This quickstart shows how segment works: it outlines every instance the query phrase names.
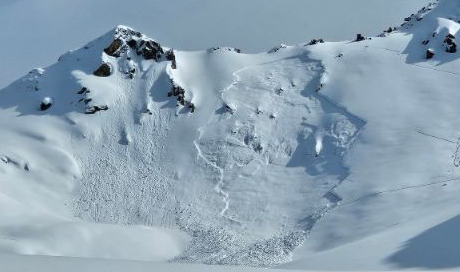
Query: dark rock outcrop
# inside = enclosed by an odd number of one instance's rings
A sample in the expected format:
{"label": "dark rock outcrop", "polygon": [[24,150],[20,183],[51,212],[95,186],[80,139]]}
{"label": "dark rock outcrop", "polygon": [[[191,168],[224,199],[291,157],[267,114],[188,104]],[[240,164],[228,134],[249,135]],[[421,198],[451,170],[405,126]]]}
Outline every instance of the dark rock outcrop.
{"label": "dark rock outcrop", "polygon": [[81,94],[79,95],[84,94],[91,92],[85,87],[82,87],[80,91],[77,92],[77,94]]}
{"label": "dark rock outcrop", "polygon": [[166,59],[170,61],[171,61],[171,68],[173,69],[177,69],[176,57],[175,56],[173,49],[171,49],[166,52]]}
{"label": "dark rock outcrop", "polygon": [[146,40],[141,40],[137,49],[137,55],[141,55],[145,58],[143,59],[149,60],[153,59],[156,61],[158,61],[164,53],[163,49],[160,45],[160,44],[150,40],[144,41]]}
{"label": "dark rock outcrop", "polygon": [[39,108],[41,112],[42,111],[45,111],[51,107],[53,103],[53,99],[50,97],[45,97],[42,101]]}
{"label": "dark rock outcrop", "polygon": [[49,103],[41,102],[40,107],[40,111],[45,111],[51,107],[52,105],[52,103]]}
{"label": "dark rock outcrop", "polygon": [[354,41],[358,42],[362,41],[366,39],[362,34],[357,34],[356,40]]}
{"label": "dark rock outcrop", "polygon": [[101,77],[107,77],[111,75],[112,69],[109,63],[103,63],[98,69],[93,72],[93,75]]}
{"label": "dark rock outcrop", "polygon": [[123,42],[121,39],[117,38],[108,46],[110,47],[105,48],[104,51],[107,55],[115,57],[120,57],[121,52],[120,51],[122,50],[120,50],[123,44]]}
{"label": "dark rock outcrop", "polygon": [[309,45],[315,45],[319,43],[324,43],[324,40],[322,39],[315,39],[311,40],[308,44]]}
{"label": "dark rock outcrop", "polygon": [[99,106],[91,106],[86,108],[85,114],[94,114],[99,111],[104,111],[108,110],[108,106],[106,105],[103,105]]}
{"label": "dark rock outcrop", "polygon": [[446,52],[451,53],[456,53],[457,51],[456,47],[455,36],[451,34],[448,34],[445,39],[444,42],[446,50]]}
{"label": "dark rock outcrop", "polygon": [[430,59],[434,57],[435,53],[434,50],[430,49],[429,48],[426,52],[426,59]]}

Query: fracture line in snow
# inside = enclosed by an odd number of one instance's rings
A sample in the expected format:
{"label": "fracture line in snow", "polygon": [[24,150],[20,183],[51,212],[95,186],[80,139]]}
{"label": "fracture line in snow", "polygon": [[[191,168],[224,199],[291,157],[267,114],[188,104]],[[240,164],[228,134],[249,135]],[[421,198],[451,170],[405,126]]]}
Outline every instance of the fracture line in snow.
{"label": "fracture line in snow", "polygon": [[376,197],[384,194],[397,192],[405,190],[412,189],[427,187],[435,185],[442,184],[454,181],[458,182],[460,181],[460,177],[458,178],[454,178],[446,180],[418,185],[408,186],[399,188],[380,191],[372,193],[369,194],[350,201],[339,204],[338,206],[343,206],[355,203],[367,198]]}
{"label": "fracture line in snow", "polygon": [[[460,76],[460,73],[455,72],[446,70],[439,69],[432,67],[418,64],[412,63],[405,63],[408,65],[416,66],[416,67],[433,70],[439,72],[446,73],[458,76]],[[368,45],[367,47],[384,50],[390,52],[396,53],[398,55],[404,55],[399,51],[395,50],[381,47],[370,46]]]}
{"label": "fracture line in snow", "polygon": [[436,136],[426,133],[423,132],[419,130],[414,130],[418,133],[425,136],[430,137],[441,140],[454,144],[456,144],[458,143],[451,140]]}

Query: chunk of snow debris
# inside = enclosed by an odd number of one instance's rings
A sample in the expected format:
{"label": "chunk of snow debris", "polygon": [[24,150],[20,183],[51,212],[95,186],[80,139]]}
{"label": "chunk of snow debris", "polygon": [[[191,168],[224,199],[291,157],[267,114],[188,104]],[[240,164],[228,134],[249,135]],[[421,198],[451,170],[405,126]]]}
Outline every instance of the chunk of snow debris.
{"label": "chunk of snow debris", "polygon": [[107,105],[103,105],[101,106],[91,106],[87,108],[86,109],[85,114],[93,114],[99,111],[104,111],[108,110],[108,106]]}
{"label": "chunk of snow debris", "polygon": [[128,76],[128,78],[133,79],[136,72],[136,65],[134,61],[130,58],[126,58],[126,60],[121,61],[121,64],[119,69],[121,73]]}
{"label": "chunk of snow debris", "polygon": [[112,72],[112,68],[110,64],[108,63],[103,63],[98,69],[93,72],[93,75],[101,77],[106,77],[110,76]]}
{"label": "chunk of snow debris", "polygon": [[45,97],[42,101],[40,105],[40,111],[45,111],[51,107],[53,103],[53,99],[50,97]]}
{"label": "chunk of snow debris", "polygon": [[273,114],[270,114],[269,118],[272,119],[276,119],[277,115],[275,113],[271,113]]}
{"label": "chunk of snow debris", "polygon": [[426,58],[429,59],[433,58],[435,54],[434,50],[432,49],[428,49],[426,52]]}
{"label": "chunk of snow debris", "polygon": [[315,153],[316,155],[314,156],[318,156],[322,150],[323,148],[323,135],[322,133],[318,133],[315,138],[316,143],[315,146]]}

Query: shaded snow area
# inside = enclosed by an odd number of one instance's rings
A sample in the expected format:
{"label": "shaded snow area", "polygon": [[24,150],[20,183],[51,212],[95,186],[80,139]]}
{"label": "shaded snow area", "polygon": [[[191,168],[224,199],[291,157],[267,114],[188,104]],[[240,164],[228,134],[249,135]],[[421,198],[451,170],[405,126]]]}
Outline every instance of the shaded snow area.
{"label": "shaded snow area", "polygon": [[389,29],[377,37],[367,38],[360,35],[356,41],[332,43],[318,40],[293,46],[281,45],[261,54],[245,54],[238,49],[223,47],[194,52],[172,50],[126,26],[120,26],[81,48],[62,55],[57,63],[49,67],[35,69],[0,92],[0,210],[0,253],[26,254],[267,267],[280,266],[285,269],[458,269],[460,171],[460,126],[459,87],[460,65],[455,38],[460,28],[460,2],[444,0],[424,8],[406,19],[401,26]]}

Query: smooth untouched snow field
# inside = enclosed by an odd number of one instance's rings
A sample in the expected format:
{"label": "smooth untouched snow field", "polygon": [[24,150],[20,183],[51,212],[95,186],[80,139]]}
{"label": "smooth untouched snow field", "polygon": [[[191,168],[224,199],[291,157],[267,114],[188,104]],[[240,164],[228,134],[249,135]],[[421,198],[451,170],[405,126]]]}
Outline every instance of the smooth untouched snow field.
{"label": "smooth untouched snow field", "polygon": [[[0,213],[0,253],[81,257],[264,267],[290,269],[344,270],[458,269],[460,169],[460,107],[460,60],[454,46],[460,27],[460,1],[445,0],[427,6],[406,19],[400,27],[360,41],[304,43],[292,46],[280,45],[266,52],[251,55],[227,46],[200,51],[172,51],[129,27],[121,25],[78,49],[67,52],[53,65],[34,70],[0,91],[0,209],[7,212]],[[434,54],[427,60],[427,49]]]}

